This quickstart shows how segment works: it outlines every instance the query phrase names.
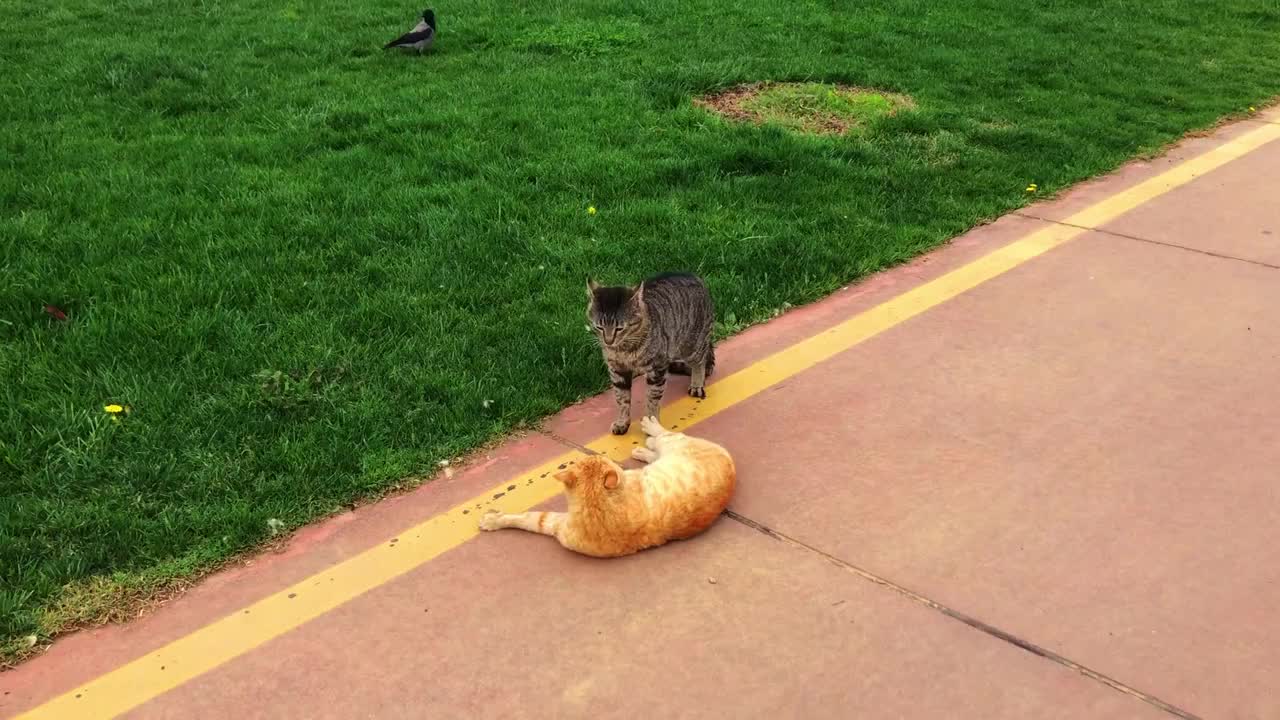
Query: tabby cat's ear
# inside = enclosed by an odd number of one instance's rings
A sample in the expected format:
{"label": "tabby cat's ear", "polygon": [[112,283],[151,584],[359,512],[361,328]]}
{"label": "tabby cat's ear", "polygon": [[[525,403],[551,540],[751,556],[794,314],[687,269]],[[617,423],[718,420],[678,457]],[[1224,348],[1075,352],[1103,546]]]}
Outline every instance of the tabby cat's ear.
{"label": "tabby cat's ear", "polygon": [[644,284],[641,283],[635,287],[632,292],[632,300],[638,304],[643,304],[643,296]]}
{"label": "tabby cat's ear", "polygon": [[607,489],[615,489],[618,485],[620,480],[619,475],[619,471],[617,467],[610,466],[605,469],[603,476],[603,486]]}
{"label": "tabby cat's ear", "polygon": [[594,297],[595,292],[600,286],[597,282],[590,278],[587,278],[587,285],[588,293],[589,297]]}

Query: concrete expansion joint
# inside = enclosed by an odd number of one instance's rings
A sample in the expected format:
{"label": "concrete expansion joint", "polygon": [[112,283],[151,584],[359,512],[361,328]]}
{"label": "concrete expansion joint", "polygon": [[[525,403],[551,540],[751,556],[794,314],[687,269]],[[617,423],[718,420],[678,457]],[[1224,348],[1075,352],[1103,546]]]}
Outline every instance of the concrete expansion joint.
{"label": "concrete expansion joint", "polygon": [[1102,228],[1085,226],[1048,218],[1021,211],[1014,211],[1014,215],[1024,218],[1071,228],[1093,232],[1113,237],[1170,248],[1221,259],[1239,262],[1271,269],[1280,269],[1280,265],[1209,251],[1169,242],[1114,231]]}
{"label": "concrete expansion joint", "polygon": [[1054,652],[936,601],[815,547],[787,535],[732,510],[725,510],[725,516],[771,538],[820,557],[844,570],[890,590],[910,600],[927,607],[982,633],[1069,669],[1120,692],[1133,697],[1182,720],[1203,720],[1196,715],[1139,690]]}
{"label": "concrete expansion joint", "polygon": [[577,443],[556,433],[544,428],[539,428],[535,432],[569,449],[578,451],[588,455],[595,455],[599,453],[585,445]]}

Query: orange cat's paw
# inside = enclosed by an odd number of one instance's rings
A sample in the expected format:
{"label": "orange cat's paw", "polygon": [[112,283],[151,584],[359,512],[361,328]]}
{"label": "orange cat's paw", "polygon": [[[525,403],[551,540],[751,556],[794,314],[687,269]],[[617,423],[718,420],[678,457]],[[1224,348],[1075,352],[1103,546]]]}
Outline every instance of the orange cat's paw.
{"label": "orange cat's paw", "polygon": [[659,437],[668,434],[668,431],[662,426],[657,418],[652,416],[648,416],[643,419],[641,423],[641,428],[646,435],[653,437]]}
{"label": "orange cat's paw", "polygon": [[479,523],[479,529],[483,531],[492,531],[502,528],[498,521],[500,514],[498,510],[490,510],[481,517]]}
{"label": "orange cat's paw", "polygon": [[632,450],[632,456],[633,458],[642,462],[649,463],[657,459],[657,453],[647,448],[641,448],[639,447]]}

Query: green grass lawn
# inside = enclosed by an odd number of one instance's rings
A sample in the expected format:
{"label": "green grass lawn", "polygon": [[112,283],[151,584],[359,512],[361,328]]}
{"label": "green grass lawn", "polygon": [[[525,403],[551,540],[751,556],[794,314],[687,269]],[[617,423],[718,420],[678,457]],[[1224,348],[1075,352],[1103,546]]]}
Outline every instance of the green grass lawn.
{"label": "green grass lawn", "polygon": [[[421,7],[394,3],[131,0],[0,1],[0,98],[0,633],[9,654],[30,634],[48,635],[154,593],[270,536],[270,518],[290,528],[373,494],[608,385],[584,323],[584,277],[623,282],[663,269],[690,269],[707,276],[728,332],[913,255],[1026,202],[1028,182],[1049,193],[1280,94],[1280,7],[1272,0],[1224,0],[1211,6],[1171,0],[788,3],[760,0],[569,0],[540,4],[466,0],[437,6],[441,34],[436,53],[418,59],[377,49],[412,24]],[[906,95],[915,105],[846,137],[816,137],[718,120],[690,102],[697,94],[764,79],[834,82]],[[109,402],[132,407],[119,423],[102,411]],[[66,310],[65,322],[49,317],[45,304]]]}

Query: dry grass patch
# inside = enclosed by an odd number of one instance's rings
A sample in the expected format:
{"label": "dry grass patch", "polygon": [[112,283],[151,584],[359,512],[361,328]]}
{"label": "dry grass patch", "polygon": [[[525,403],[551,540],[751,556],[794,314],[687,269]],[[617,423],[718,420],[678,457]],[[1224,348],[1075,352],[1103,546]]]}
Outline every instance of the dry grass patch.
{"label": "dry grass patch", "polygon": [[880,118],[914,107],[914,102],[904,95],[842,85],[812,82],[792,83],[774,83],[770,82],[739,86],[695,100],[695,104],[731,119],[759,124],[775,124],[793,131],[815,134],[847,134],[865,127]]}

